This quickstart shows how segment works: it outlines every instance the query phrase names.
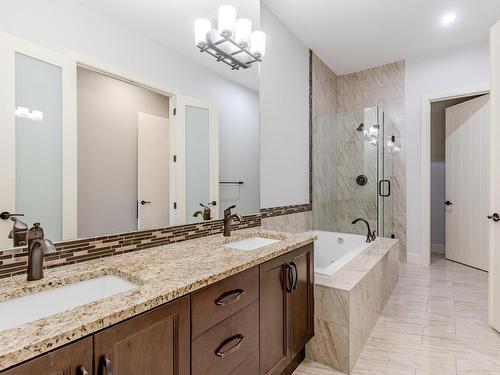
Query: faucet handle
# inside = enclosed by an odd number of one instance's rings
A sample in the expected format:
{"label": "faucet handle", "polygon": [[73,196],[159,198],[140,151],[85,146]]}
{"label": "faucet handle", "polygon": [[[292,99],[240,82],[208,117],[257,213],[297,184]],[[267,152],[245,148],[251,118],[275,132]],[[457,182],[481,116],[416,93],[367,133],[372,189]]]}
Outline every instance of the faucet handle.
{"label": "faucet handle", "polygon": [[236,208],[236,205],[233,205],[225,209],[225,213],[227,210],[229,213],[232,209]]}
{"label": "faucet handle", "polygon": [[13,217],[20,216],[24,216],[24,214],[18,213],[14,213],[10,214],[12,213],[5,211],[0,213],[0,219],[7,220],[10,218],[11,220]]}

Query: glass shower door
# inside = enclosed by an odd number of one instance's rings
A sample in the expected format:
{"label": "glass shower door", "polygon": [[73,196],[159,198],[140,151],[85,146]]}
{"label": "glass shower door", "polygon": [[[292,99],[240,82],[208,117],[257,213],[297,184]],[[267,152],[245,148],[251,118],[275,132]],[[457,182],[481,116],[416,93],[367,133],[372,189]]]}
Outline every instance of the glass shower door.
{"label": "glass shower door", "polygon": [[394,206],[393,191],[395,180],[394,175],[395,153],[399,152],[400,148],[396,139],[394,125],[390,118],[380,111],[379,119],[381,126],[381,130],[379,135],[378,150],[379,177],[378,190],[378,235],[382,237],[393,237],[395,233],[394,222]]}

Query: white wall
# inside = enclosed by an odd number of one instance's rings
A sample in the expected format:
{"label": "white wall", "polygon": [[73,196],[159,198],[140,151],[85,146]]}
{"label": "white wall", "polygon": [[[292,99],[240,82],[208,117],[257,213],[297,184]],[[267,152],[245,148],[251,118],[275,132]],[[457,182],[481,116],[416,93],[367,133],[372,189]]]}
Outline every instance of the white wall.
{"label": "white wall", "polygon": [[405,79],[407,139],[413,141],[407,143],[407,232],[407,253],[421,254],[421,177],[421,105],[422,95],[436,94],[445,91],[489,84],[489,43],[485,42],[463,47],[459,49],[421,57],[407,59]]}
{"label": "white wall", "polygon": [[[58,51],[69,49],[107,64],[115,66],[151,81],[159,83],[177,93],[216,101],[219,106],[219,128],[222,135],[228,129],[245,129],[238,134],[233,130],[230,137],[221,137],[220,144],[221,151],[226,147],[225,143],[233,145],[245,144],[240,156],[236,155],[232,165],[240,165],[245,172],[240,178],[245,179],[245,196],[251,196],[255,206],[245,210],[253,213],[258,211],[259,191],[259,147],[250,147],[258,144],[259,130],[259,100],[258,93],[244,87],[190,61],[113,21],[80,5],[77,0],[11,0],[0,2],[0,30]],[[226,167],[221,158],[221,174]],[[237,110],[245,107],[243,115]]]}
{"label": "white wall", "polygon": [[261,207],[268,207],[307,203],[309,202],[309,61],[309,51],[265,5],[261,3],[261,28],[267,35],[266,55],[261,65],[260,99],[261,121],[261,134],[260,138],[261,156]]}

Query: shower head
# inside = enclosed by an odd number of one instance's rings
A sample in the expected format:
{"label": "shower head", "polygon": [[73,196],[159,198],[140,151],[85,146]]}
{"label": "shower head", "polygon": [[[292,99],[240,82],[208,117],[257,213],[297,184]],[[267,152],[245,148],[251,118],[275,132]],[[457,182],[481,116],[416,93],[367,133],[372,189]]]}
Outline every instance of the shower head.
{"label": "shower head", "polygon": [[360,123],[358,127],[355,129],[359,132],[362,132],[364,129],[364,123]]}

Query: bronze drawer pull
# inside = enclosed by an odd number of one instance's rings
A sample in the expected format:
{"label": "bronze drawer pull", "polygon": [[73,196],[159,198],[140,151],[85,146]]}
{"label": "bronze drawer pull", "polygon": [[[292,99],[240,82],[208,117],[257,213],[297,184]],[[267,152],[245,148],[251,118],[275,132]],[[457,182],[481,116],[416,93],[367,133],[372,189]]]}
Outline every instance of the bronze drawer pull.
{"label": "bronze drawer pull", "polygon": [[285,278],[284,276],[285,289],[288,293],[292,292],[293,284],[293,273],[292,268],[290,264],[285,264]]}
{"label": "bronze drawer pull", "polygon": [[[222,343],[216,351],[215,354],[219,357],[223,358],[239,349],[244,340],[245,340],[245,336],[238,334],[228,339]],[[225,346],[234,340],[238,340],[237,343],[227,350],[223,351],[221,351]]]}
{"label": "bronze drawer pull", "polygon": [[105,355],[102,358],[102,364],[104,368],[104,372],[100,373],[103,375],[112,375],[112,364],[110,359]]}
{"label": "bronze drawer pull", "polygon": [[292,278],[293,281],[292,286],[292,290],[296,290],[298,281],[298,272],[296,264],[293,262],[289,265],[291,266]]}
{"label": "bronze drawer pull", "polygon": [[88,372],[84,366],[79,366],[77,369],[77,375],[89,375]]}
{"label": "bronze drawer pull", "polygon": [[215,302],[216,305],[222,307],[233,303],[239,300],[244,293],[244,290],[240,289],[236,289],[225,293],[220,296]]}

